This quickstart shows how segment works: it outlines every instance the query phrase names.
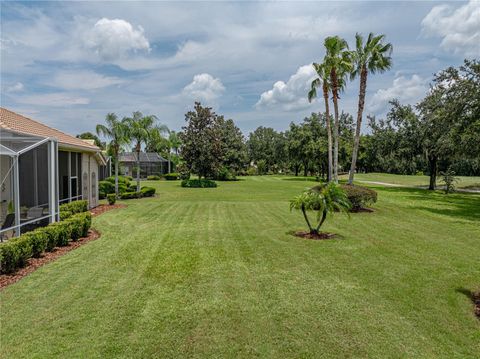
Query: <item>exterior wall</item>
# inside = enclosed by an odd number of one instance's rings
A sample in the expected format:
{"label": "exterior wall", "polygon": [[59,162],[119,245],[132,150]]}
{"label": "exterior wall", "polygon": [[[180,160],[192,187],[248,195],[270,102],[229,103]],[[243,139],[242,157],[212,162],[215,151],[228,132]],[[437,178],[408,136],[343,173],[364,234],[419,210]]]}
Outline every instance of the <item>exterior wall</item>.
{"label": "exterior wall", "polygon": [[82,193],[83,199],[87,200],[89,204],[89,208],[92,208],[98,206],[99,197],[98,196],[98,187],[99,165],[93,154],[87,153],[82,153]]}

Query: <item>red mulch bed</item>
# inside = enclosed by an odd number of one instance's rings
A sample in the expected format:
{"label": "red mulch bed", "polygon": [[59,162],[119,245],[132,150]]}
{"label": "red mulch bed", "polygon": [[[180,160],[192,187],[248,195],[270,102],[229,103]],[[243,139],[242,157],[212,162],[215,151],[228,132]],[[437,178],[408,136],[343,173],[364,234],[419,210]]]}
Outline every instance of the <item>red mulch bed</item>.
{"label": "red mulch bed", "polygon": [[306,239],[319,240],[323,240],[332,239],[336,237],[337,236],[333,233],[322,232],[315,234],[305,231],[298,231],[293,233],[295,236]]}
{"label": "red mulch bed", "polygon": [[106,204],[102,204],[90,210],[92,216],[97,216],[108,211],[119,208],[124,208],[128,206],[124,204],[116,204],[112,205]]}
{"label": "red mulch bed", "polygon": [[34,271],[40,267],[46,264],[55,260],[66,253],[100,237],[100,233],[94,229],[90,229],[87,237],[80,238],[78,241],[71,241],[68,246],[61,247],[57,247],[51,252],[44,252],[40,258],[30,258],[28,261],[26,266],[11,274],[0,274],[0,290],[7,286],[16,282]]}
{"label": "red mulch bed", "polygon": [[480,319],[480,291],[476,293],[473,293],[472,298],[473,301],[475,306],[474,311],[475,315]]}

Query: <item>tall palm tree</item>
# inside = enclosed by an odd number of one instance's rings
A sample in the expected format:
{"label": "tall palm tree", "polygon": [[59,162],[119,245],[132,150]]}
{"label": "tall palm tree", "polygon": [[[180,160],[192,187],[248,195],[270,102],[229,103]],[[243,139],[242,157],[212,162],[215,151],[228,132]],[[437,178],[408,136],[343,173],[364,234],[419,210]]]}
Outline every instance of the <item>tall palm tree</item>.
{"label": "tall palm tree", "polygon": [[143,116],[142,112],[137,111],[133,113],[132,118],[127,118],[125,119],[128,124],[128,134],[130,138],[134,143],[134,150],[136,153],[137,170],[136,172],[137,192],[140,191],[140,156],[141,148],[142,144],[147,144],[148,140],[150,137],[152,131],[155,127],[155,123],[157,119],[155,115]]}
{"label": "tall palm tree", "polygon": [[175,131],[170,131],[169,134],[168,140],[170,149],[169,152],[169,174],[171,170],[170,168],[170,164],[171,160],[170,156],[171,150],[174,150],[176,156],[178,156],[178,149],[179,149],[181,145],[181,141],[178,135]]}
{"label": "tall palm tree", "polygon": [[323,64],[313,63],[313,66],[318,75],[318,77],[312,81],[310,90],[308,94],[308,99],[310,103],[317,95],[317,88],[322,86],[324,100],[325,106],[325,115],[327,132],[328,142],[328,173],[327,177],[329,182],[333,180],[333,167],[332,144],[332,133],[330,117],[329,108],[329,92],[331,88],[329,80],[329,72],[327,67]]}
{"label": "tall palm tree", "polygon": [[374,74],[378,72],[381,73],[391,68],[392,62],[391,55],[393,48],[391,43],[384,44],[385,35],[380,35],[376,36],[372,33],[370,33],[365,43],[362,34],[356,33],[356,49],[353,53],[354,68],[351,74],[351,80],[359,76],[360,78],[360,84],[358,106],[356,129],[352,157],[351,166],[348,183],[353,184],[359,145],[360,133],[366,93],[367,79],[369,73]]}
{"label": "tall palm tree", "polygon": [[332,37],[327,37],[324,42],[324,45],[326,49],[326,54],[324,58],[324,63],[329,71],[335,118],[333,133],[334,148],[333,159],[334,174],[333,172],[334,181],[338,184],[338,159],[339,137],[339,112],[338,105],[339,93],[345,85],[346,76],[352,71],[353,66],[351,57],[351,53],[348,49],[348,43],[337,35]]}
{"label": "tall palm tree", "polygon": [[168,167],[168,171],[170,174],[170,150],[171,146],[170,141],[165,135],[170,133],[170,131],[166,125],[160,125],[154,127],[150,132],[150,138],[149,136],[147,147],[149,151],[151,151],[164,154],[167,151],[169,159]]}
{"label": "tall palm tree", "polygon": [[96,125],[96,131],[97,135],[102,136],[110,140],[109,146],[113,149],[112,150],[114,156],[115,166],[115,192],[118,197],[118,174],[119,168],[118,159],[120,150],[122,146],[128,143],[128,130],[126,122],[123,120],[118,120],[117,115],[113,113],[108,113],[105,119],[106,125],[100,124]]}

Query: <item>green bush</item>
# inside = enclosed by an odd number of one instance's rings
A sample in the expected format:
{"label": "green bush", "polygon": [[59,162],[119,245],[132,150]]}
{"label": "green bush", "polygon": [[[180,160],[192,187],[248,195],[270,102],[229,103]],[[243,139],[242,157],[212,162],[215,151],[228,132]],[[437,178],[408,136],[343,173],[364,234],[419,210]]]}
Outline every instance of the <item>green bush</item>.
{"label": "green bush", "polygon": [[144,186],[140,190],[142,197],[150,197],[155,195],[156,189],[152,187]]}
{"label": "green bush", "polygon": [[116,201],[116,196],[113,192],[113,194],[109,194],[105,197],[107,197],[107,200],[110,205],[114,205]]}
{"label": "green bush", "polygon": [[100,181],[98,182],[99,190],[99,197],[102,199],[106,197],[109,194],[115,193],[115,188],[114,184],[108,181]]}
{"label": "green bush", "polygon": [[57,227],[52,224],[45,227],[41,227],[35,230],[35,232],[42,232],[46,235],[47,239],[46,247],[45,250],[51,252],[57,245],[58,247],[58,239],[60,232],[60,227]]}
{"label": "green bush", "polygon": [[236,178],[235,174],[230,171],[227,167],[221,167],[217,174],[217,180],[222,181],[235,181],[236,179]]}
{"label": "green bush", "polygon": [[60,221],[66,220],[67,219],[73,215],[72,211],[64,210],[59,212],[59,217]]}
{"label": "green bush", "polygon": [[164,176],[166,180],[178,180],[179,178],[179,174],[177,173],[169,173]]}
{"label": "green bush", "polygon": [[131,199],[140,198],[141,196],[141,192],[125,192],[120,194],[120,198],[125,200],[126,199]]}
{"label": "green bush", "polygon": [[190,188],[213,188],[217,187],[217,185],[214,181],[206,179],[191,179],[187,180],[183,180],[181,183],[182,188],[183,187]]}
{"label": "green bush", "polygon": [[52,226],[57,233],[56,246],[67,246],[71,237],[71,228],[69,224],[64,221],[60,221],[62,222],[57,222],[50,224],[47,228]]}
{"label": "green bush", "polygon": [[132,181],[133,179],[133,177],[131,176],[126,175],[128,176],[123,176],[123,178],[129,181]]}
{"label": "green bush", "polygon": [[[88,202],[85,200],[76,200],[78,201],[74,201],[60,205],[59,209],[60,215],[60,220],[64,220],[68,218],[72,215],[77,213],[86,212],[88,209]],[[64,212],[63,214],[61,213]]]}
{"label": "green bush", "polygon": [[0,272],[5,274],[13,272],[19,268],[23,267],[27,262],[28,258],[32,257],[32,249],[31,244],[27,237],[22,237],[11,239],[7,242],[0,245]]}
{"label": "green bush", "polygon": [[257,175],[257,169],[254,167],[249,167],[246,172],[246,175],[250,176],[254,176]]}
{"label": "green bush", "polygon": [[341,187],[346,193],[348,198],[352,205],[352,211],[357,211],[370,205],[376,203],[377,199],[377,192],[369,188],[361,186],[355,185],[341,185]]}
{"label": "green bush", "polygon": [[[118,181],[119,185],[120,183],[124,184],[128,187],[129,186],[131,181],[133,180],[131,176],[118,176]],[[115,176],[111,176],[106,178],[105,177],[105,181],[112,182],[110,183],[115,184]]]}
{"label": "green bush", "polygon": [[84,223],[83,218],[79,215],[75,215],[63,222],[67,225],[70,226],[70,237],[73,241],[77,241],[78,239],[82,237],[83,231],[83,227]]}
{"label": "green bush", "polygon": [[151,175],[147,177],[147,180],[156,180],[154,181],[159,180],[162,178],[160,176],[156,175]]}
{"label": "green bush", "polygon": [[24,234],[19,238],[26,238],[26,240],[30,243],[31,249],[31,255],[36,258],[40,257],[42,253],[46,250],[47,245],[48,237],[46,233],[42,231],[36,231],[36,230]]}

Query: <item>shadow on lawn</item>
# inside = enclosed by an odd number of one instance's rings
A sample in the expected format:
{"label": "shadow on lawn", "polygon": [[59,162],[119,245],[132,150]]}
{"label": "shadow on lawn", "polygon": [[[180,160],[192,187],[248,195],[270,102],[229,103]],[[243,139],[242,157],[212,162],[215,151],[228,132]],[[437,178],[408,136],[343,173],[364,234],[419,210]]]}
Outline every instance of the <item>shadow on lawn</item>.
{"label": "shadow on lawn", "polygon": [[315,177],[308,177],[298,176],[300,177],[296,177],[282,178],[283,181],[293,181],[310,182],[318,182]]}
{"label": "shadow on lawn", "polygon": [[[431,191],[423,189],[395,187],[376,187],[374,188],[380,192],[389,192],[393,194],[399,194],[403,197],[418,202],[413,206],[417,209],[426,211],[437,214],[473,221],[480,221],[480,195],[475,194],[459,193],[445,194],[440,191]],[[422,201],[427,201],[434,202],[435,206],[422,205]]]}

